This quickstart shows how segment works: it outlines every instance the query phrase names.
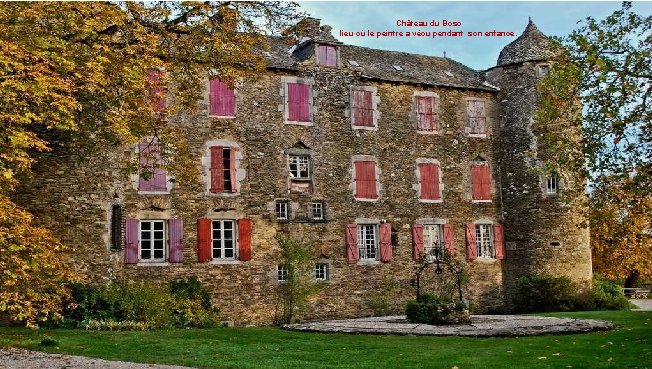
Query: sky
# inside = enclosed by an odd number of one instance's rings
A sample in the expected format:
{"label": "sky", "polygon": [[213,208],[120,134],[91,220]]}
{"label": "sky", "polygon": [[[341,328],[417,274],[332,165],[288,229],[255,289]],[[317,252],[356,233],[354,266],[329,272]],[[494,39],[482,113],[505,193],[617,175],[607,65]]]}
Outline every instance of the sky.
{"label": "sky", "polygon": [[[549,36],[564,36],[580,26],[577,22],[591,16],[601,20],[620,8],[622,2],[518,2],[514,1],[506,2],[430,2],[426,1],[410,2],[368,1],[364,2],[342,1],[309,1],[299,3],[303,11],[332,27],[332,34],[346,44],[435,56],[446,56],[477,70],[483,70],[495,66],[500,50],[524,31],[530,16],[540,31]],[[429,32],[462,31],[463,37],[443,36],[392,36],[377,36],[379,32],[413,32],[419,30]],[[632,9],[640,15],[652,15],[652,2],[634,2]],[[427,22],[428,26],[398,26],[399,21]],[[487,36],[486,32],[494,31],[513,32],[514,36]],[[341,32],[352,32],[353,36],[339,36]],[[469,36],[468,32],[476,32],[483,36]],[[437,22],[439,26],[430,26],[431,21]],[[444,20],[452,25],[444,25]],[[355,36],[359,32],[365,36]],[[368,31],[374,32],[371,37]]]}

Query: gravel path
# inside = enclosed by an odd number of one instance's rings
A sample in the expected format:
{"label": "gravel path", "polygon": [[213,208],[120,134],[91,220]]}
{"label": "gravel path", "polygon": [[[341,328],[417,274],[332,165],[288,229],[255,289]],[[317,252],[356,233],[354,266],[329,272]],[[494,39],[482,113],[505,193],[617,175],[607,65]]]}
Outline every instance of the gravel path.
{"label": "gravel path", "polygon": [[119,361],[110,361],[85,357],[55,354],[12,348],[0,348],[0,369],[193,369],[188,367],[150,364],[142,364]]}
{"label": "gravel path", "polygon": [[648,311],[652,311],[652,299],[630,299],[630,302],[637,306],[639,308],[635,310]]}

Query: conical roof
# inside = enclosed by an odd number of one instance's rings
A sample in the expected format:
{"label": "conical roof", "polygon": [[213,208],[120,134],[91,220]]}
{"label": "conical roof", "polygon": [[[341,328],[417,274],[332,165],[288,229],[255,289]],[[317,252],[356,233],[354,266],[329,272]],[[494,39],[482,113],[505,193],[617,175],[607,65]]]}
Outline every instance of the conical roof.
{"label": "conical roof", "polygon": [[501,66],[529,61],[546,60],[551,58],[555,54],[552,50],[551,40],[538,29],[531,19],[528,24],[523,33],[515,40],[503,48],[498,58],[497,65]]}

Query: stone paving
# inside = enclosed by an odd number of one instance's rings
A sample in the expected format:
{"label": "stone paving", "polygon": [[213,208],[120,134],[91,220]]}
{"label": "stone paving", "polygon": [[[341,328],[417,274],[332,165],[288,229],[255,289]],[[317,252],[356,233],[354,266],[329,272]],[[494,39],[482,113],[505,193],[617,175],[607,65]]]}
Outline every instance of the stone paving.
{"label": "stone paving", "polygon": [[637,311],[652,311],[652,299],[630,299],[630,302],[637,306],[637,309],[633,309],[633,310]]}
{"label": "stone paving", "polygon": [[471,324],[465,325],[436,326],[424,324],[409,323],[404,316],[390,316],[316,322],[285,325],[284,329],[303,331],[378,334],[417,335],[446,336],[473,336],[478,337],[501,336],[523,336],[532,335],[577,333],[608,330],[614,328],[614,323],[600,320],[547,317],[523,315],[471,315]]}

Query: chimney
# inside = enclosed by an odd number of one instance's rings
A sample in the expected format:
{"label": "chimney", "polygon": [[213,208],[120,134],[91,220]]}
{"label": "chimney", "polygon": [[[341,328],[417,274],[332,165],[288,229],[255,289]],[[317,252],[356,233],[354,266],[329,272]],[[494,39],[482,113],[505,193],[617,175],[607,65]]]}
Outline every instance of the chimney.
{"label": "chimney", "polygon": [[307,37],[313,39],[320,34],[320,19],[310,17],[306,17],[299,21],[296,25],[289,28],[282,33],[285,35],[294,35],[298,39],[302,39],[303,37]]}

